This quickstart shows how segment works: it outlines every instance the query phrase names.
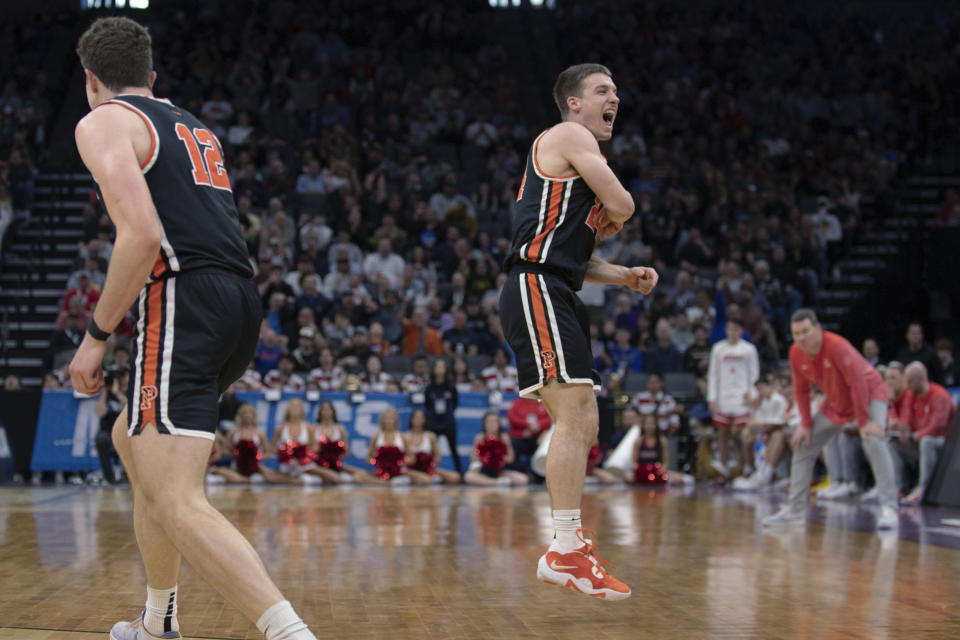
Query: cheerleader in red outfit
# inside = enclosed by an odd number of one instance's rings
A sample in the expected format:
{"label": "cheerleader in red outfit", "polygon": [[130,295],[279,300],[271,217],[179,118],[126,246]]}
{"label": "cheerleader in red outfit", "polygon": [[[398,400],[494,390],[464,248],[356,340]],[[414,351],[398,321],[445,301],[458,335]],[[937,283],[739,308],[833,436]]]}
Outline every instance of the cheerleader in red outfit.
{"label": "cheerleader in red outfit", "polygon": [[529,481],[525,474],[503,468],[514,460],[514,451],[508,436],[503,433],[501,421],[498,413],[491,411],[484,414],[482,432],[477,435],[474,441],[470,467],[464,478],[467,484],[484,486],[499,485],[512,486],[526,485]]}
{"label": "cheerleader in red outfit", "polygon": [[461,484],[462,480],[461,475],[451,470],[437,468],[437,464],[442,458],[435,433],[425,430],[427,420],[425,410],[417,409],[411,413],[407,438],[408,447],[406,458],[407,467],[411,471],[423,472],[429,476],[432,483],[441,482],[447,484]]}
{"label": "cheerleader in red outfit", "polygon": [[282,484],[296,482],[292,475],[276,471],[259,463],[264,459],[273,455],[273,448],[263,431],[259,426],[256,410],[252,405],[244,403],[238,409],[235,428],[226,433],[223,438],[233,457],[232,468],[215,467],[210,473],[223,477],[230,484],[268,483],[273,484]]}
{"label": "cheerleader in red outfit", "polygon": [[315,466],[313,451],[315,446],[313,432],[305,417],[305,411],[303,403],[299,399],[295,398],[289,402],[284,415],[283,423],[275,429],[272,444],[276,450],[280,470],[296,476]]}
{"label": "cheerleader in red outfit", "polygon": [[[384,484],[430,484],[431,480],[429,475],[420,471],[405,469],[406,452],[409,447],[403,435],[399,430],[399,421],[396,409],[388,408],[379,415],[379,430],[375,437],[371,439],[368,454],[368,458],[374,467],[373,481],[369,483]],[[363,482],[359,477],[356,482]]]}
{"label": "cheerleader in red outfit", "polygon": [[608,485],[617,483],[618,481],[616,476],[610,472],[601,468],[600,465],[603,459],[604,455],[599,445],[598,438],[594,442],[588,454],[586,473],[586,477],[591,477],[601,484]]}
{"label": "cheerleader in red outfit", "polygon": [[348,435],[345,427],[339,423],[334,406],[330,401],[324,401],[318,409],[317,422],[313,431],[313,440],[315,444],[313,455],[316,465],[306,471],[307,474],[320,477],[325,484],[338,484],[354,482],[367,483],[375,479],[371,474],[343,463],[343,459],[348,451]]}
{"label": "cheerleader in red outfit", "polygon": [[668,445],[665,437],[658,434],[657,419],[652,413],[643,415],[641,419],[641,436],[636,440],[633,451],[634,471],[625,473],[625,480],[629,483],[649,485],[666,485],[668,481]]}

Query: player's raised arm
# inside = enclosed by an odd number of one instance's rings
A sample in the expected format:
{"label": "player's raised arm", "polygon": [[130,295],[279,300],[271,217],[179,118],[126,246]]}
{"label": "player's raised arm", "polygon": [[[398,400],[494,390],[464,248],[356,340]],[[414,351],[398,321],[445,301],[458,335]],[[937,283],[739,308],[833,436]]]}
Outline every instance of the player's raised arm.
{"label": "player's raised arm", "polygon": [[107,212],[116,227],[116,239],[102,294],[94,313],[97,327],[111,333],[136,299],[147,280],[160,248],[162,232],[149,190],[142,173],[134,144],[137,128],[144,129],[144,124],[137,115],[118,105],[105,104],[94,110],[80,121],[75,132],[78,149],[84,163],[99,185]]}
{"label": "player's raised arm", "polygon": [[551,136],[543,140],[543,152],[554,150],[573,167],[603,204],[607,217],[612,221],[622,224],[632,216],[635,206],[632,196],[622,185],[601,154],[597,140],[585,126],[572,122],[565,122],[557,125],[551,130]]}

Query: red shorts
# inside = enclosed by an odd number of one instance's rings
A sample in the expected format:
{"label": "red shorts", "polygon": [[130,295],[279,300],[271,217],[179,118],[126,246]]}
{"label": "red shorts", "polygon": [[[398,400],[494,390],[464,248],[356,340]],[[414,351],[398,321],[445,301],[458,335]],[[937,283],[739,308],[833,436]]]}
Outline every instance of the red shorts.
{"label": "red shorts", "polygon": [[745,427],[748,423],[750,418],[750,414],[739,414],[735,415],[719,413],[720,412],[712,414],[712,419],[716,425],[721,426],[728,427],[732,425],[738,427]]}

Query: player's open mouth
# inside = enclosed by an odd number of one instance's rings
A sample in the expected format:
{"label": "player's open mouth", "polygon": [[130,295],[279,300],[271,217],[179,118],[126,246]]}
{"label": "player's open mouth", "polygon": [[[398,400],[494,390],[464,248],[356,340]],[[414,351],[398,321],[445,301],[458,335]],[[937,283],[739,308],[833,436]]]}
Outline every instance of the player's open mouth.
{"label": "player's open mouth", "polygon": [[613,126],[612,125],[616,115],[616,111],[611,109],[610,110],[604,111],[602,115],[603,120],[605,124]]}

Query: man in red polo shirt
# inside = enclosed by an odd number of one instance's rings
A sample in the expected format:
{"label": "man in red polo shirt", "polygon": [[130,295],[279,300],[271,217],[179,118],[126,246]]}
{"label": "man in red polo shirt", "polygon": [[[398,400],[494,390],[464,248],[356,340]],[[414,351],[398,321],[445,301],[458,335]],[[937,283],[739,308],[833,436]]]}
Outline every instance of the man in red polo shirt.
{"label": "man in red polo shirt", "polygon": [[[893,461],[897,488],[902,490],[904,485],[903,470],[905,465],[915,465],[918,460],[918,449],[916,441],[912,439],[911,416],[913,395],[907,387],[903,364],[898,361],[891,361],[884,370],[883,377],[888,389],[889,399],[887,418],[888,443]],[[873,489],[860,500],[867,500],[875,496],[877,490]]]}
{"label": "man in red polo shirt", "polygon": [[918,504],[922,502],[925,490],[934,472],[940,452],[944,444],[949,424],[954,412],[954,406],[952,398],[945,388],[938,384],[929,381],[927,370],[924,364],[915,360],[906,367],[905,374],[907,387],[912,396],[910,416],[911,439],[919,451],[919,478],[916,487],[902,502],[909,504]]}
{"label": "man in red polo shirt", "polygon": [[[840,336],[822,329],[814,312],[809,309],[800,309],[791,316],[791,330],[794,341],[789,353],[795,398],[802,423],[791,439],[793,451],[788,502],[779,512],[764,519],[764,526],[783,526],[803,523],[814,464],[825,444],[847,424],[852,423],[860,429],[863,448],[878,484],[881,513],[877,520],[877,529],[891,529],[898,524],[897,497],[893,464],[885,439],[888,391],[880,375],[847,340]],[[810,412],[810,384],[816,384],[824,393],[824,399],[815,415]]]}

